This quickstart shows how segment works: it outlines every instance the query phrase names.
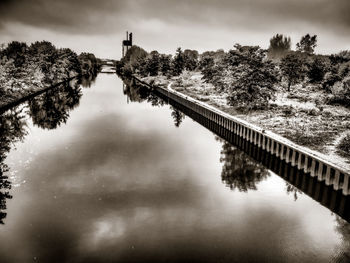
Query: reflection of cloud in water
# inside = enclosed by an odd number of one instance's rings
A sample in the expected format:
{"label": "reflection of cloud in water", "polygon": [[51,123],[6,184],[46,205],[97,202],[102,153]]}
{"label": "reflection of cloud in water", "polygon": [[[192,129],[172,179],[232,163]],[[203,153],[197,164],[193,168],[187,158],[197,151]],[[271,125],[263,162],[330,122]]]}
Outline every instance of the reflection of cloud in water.
{"label": "reflection of cloud in water", "polygon": [[[222,261],[264,261],[275,258],[293,262],[296,256],[301,255],[308,250],[309,242],[302,229],[297,227],[295,232],[290,233],[286,226],[294,227],[299,225],[298,216],[286,216],[268,206],[230,206],[229,200],[223,200],[220,195],[208,190],[208,185],[202,184],[201,177],[193,174],[212,165],[204,163],[200,170],[196,163],[186,161],[189,157],[183,144],[189,141],[171,141],[164,135],[152,130],[139,132],[134,129],[128,129],[127,122],[112,115],[107,115],[88,124],[77,133],[79,137],[73,138],[69,149],[63,145],[52,152],[47,152],[33,160],[31,167],[26,172],[28,182],[21,192],[29,195],[21,208],[21,214],[25,215],[13,223],[18,227],[12,230],[9,242],[0,249],[3,255],[11,244],[26,248],[11,257],[19,262],[36,257],[41,261],[62,262],[73,260],[73,262],[160,262],[199,261],[203,262]],[[288,240],[297,241],[299,250],[288,251]],[[10,262],[4,255],[4,262]],[[232,191],[228,197],[234,198]]]}

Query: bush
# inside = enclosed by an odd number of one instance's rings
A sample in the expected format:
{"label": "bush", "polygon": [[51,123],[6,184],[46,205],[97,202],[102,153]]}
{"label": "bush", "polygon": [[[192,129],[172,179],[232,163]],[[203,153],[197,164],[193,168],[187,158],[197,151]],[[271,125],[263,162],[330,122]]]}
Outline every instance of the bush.
{"label": "bush", "polygon": [[316,57],[313,61],[308,67],[309,69],[307,73],[309,79],[311,83],[317,83],[321,82],[324,78],[325,74],[326,74],[330,67],[330,65],[329,60],[328,60],[324,58]]}
{"label": "bush", "polygon": [[338,104],[343,105],[346,107],[350,107],[350,76],[349,76],[338,82],[331,88],[332,94],[333,96],[329,99],[328,103],[333,104]]}
{"label": "bush", "polygon": [[340,154],[348,156],[350,156],[350,134],[348,134],[343,138],[342,138],[337,146],[337,148]]}

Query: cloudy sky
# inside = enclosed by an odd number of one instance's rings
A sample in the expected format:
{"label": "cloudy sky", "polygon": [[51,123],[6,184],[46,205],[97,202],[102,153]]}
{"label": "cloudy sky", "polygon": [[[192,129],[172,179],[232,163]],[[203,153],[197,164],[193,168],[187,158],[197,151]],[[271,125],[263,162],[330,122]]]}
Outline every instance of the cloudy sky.
{"label": "cloudy sky", "polygon": [[78,52],[86,51],[95,53],[99,57],[119,58],[121,54],[121,42],[125,35],[126,30],[132,31],[134,35],[134,43],[143,47],[148,51],[155,50],[166,53],[174,53],[176,47],[191,48],[200,51],[222,49],[228,50],[236,43],[247,45],[259,45],[267,49],[271,35],[282,33],[291,37],[293,48],[303,34],[309,33],[318,35],[318,53],[331,53],[350,48],[350,0],[192,0],[57,0],[0,0],[0,43],[6,43],[13,40],[32,42],[38,40],[48,40],[60,47],[69,47]]}

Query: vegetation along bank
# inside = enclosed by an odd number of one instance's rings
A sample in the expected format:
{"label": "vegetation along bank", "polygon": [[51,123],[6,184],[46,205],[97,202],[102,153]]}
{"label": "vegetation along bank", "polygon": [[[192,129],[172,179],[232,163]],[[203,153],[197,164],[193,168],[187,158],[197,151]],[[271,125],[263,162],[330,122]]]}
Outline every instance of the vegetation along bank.
{"label": "vegetation along bank", "polygon": [[122,60],[116,63],[117,73],[126,76],[134,74],[149,83],[164,86],[168,86],[185,94],[214,106],[224,111],[261,127],[279,134],[300,145],[322,152],[330,159],[349,167],[350,155],[350,51],[343,51],[337,54],[325,55],[314,54],[317,46],[317,36],[305,35],[298,42],[295,50],[291,50],[291,39],[282,35],[278,34],[271,38],[268,50],[255,46],[244,46],[237,44],[227,52],[221,50],[204,52],[200,54],[195,50],[183,50],[178,48],[174,56],[153,51],[149,53],[137,46],[133,46]]}
{"label": "vegetation along bank", "polygon": [[73,51],[68,48],[57,48],[51,43],[47,41],[36,42],[29,45],[28,44],[14,41],[6,45],[4,44],[0,46],[0,108],[22,98],[60,82],[79,75],[88,76],[96,74],[100,69],[101,65],[101,61],[92,54],[88,53],[82,53],[78,55]]}

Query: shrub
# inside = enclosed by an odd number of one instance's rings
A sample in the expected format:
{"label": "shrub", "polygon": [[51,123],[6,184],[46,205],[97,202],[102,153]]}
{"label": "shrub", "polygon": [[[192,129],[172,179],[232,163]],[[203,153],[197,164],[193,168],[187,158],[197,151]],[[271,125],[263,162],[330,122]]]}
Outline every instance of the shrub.
{"label": "shrub", "polygon": [[325,59],[326,58],[315,57],[313,61],[308,67],[309,68],[307,74],[309,79],[311,83],[318,83],[322,81],[323,80],[326,73],[329,70],[330,66],[329,60]]}
{"label": "shrub", "polygon": [[337,146],[338,151],[343,155],[345,155],[350,156],[350,134],[348,134],[343,138],[342,138]]}

